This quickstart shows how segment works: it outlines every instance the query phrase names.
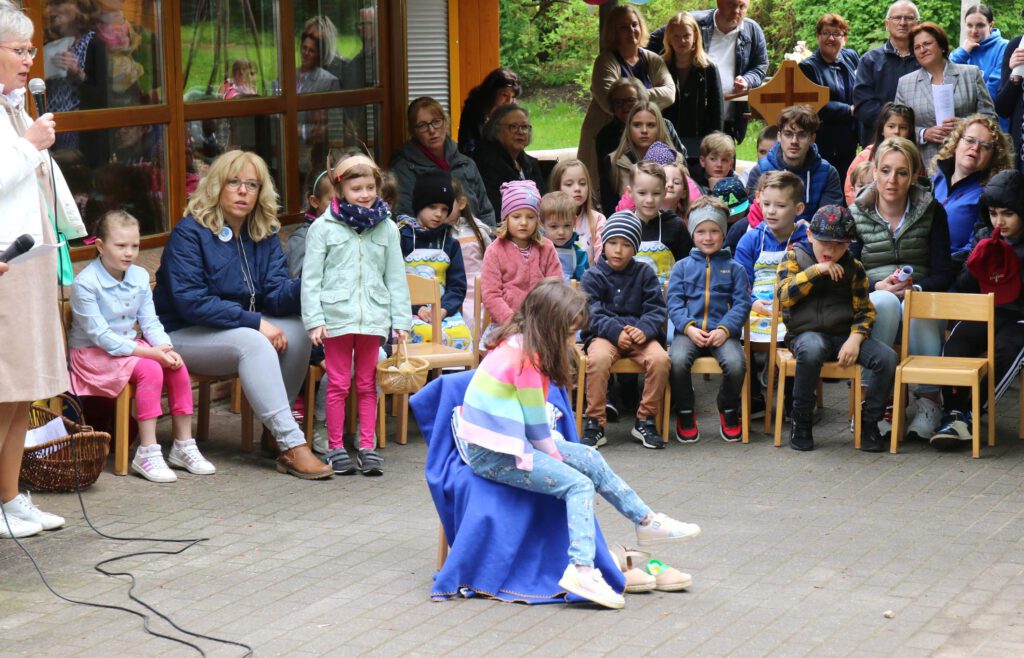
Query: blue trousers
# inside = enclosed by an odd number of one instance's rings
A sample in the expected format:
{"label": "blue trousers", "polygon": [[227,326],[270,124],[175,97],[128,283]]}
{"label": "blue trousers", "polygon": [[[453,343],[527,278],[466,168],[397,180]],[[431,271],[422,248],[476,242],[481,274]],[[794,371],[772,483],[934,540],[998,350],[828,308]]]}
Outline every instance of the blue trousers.
{"label": "blue trousers", "polygon": [[534,451],[533,469],[528,471],[517,469],[514,456],[497,452],[469,443],[463,444],[465,458],[471,469],[480,477],[521,489],[554,496],[564,500],[566,504],[569,540],[568,554],[571,562],[577,565],[590,567],[594,566],[596,528],[593,509],[593,500],[595,491],[635,524],[640,524],[652,511],[623,479],[614,473],[596,449],[582,444],[556,439],[555,444],[565,461],[560,461],[540,451]]}

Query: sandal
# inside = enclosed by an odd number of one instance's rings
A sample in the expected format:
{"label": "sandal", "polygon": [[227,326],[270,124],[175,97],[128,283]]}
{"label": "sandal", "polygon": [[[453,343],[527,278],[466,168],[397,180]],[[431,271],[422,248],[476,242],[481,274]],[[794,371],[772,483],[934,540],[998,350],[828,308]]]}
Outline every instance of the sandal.
{"label": "sandal", "polygon": [[365,450],[361,449],[357,451],[356,460],[358,467],[364,476],[381,476],[383,473],[383,459],[378,453],[373,450]]}
{"label": "sandal", "polygon": [[621,545],[617,545],[615,550],[610,549],[611,554],[619,568],[625,576],[625,593],[637,593],[653,591],[656,587],[656,578],[652,575],[647,573],[641,569],[632,566],[631,558],[626,548]]}
{"label": "sandal", "polygon": [[[659,591],[671,592],[684,590],[692,585],[692,576],[677,569],[657,559],[653,559],[650,553],[633,548],[629,548],[619,545],[618,547],[622,552],[626,569],[632,569],[638,571],[655,579],[655,589]],[[620,561],[620,566],[624,563]]]}

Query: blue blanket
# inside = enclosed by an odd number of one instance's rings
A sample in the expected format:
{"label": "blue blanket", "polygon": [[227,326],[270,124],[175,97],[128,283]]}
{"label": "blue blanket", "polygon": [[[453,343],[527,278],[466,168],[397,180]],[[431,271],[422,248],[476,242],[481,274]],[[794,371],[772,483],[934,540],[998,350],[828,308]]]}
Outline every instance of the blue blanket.
{"label": "blue blanket", "polygon": [[[425,473],[428,485],[451,548],[446,562],[435,577],[431,598],[438,600],[477,594],[502,600],[529,603],[557,603],[582,600],[560,589],[558,582],[568,562],[568,536],[565,503],[558,498],[517,489],[480,478],[461,460],[456,449],[450,423],[452,409],[461,404],[474,371],[440,376],[410,399],[410,405],[428,445]],[[624,577],[610,555],[599,527],[597,533],[595,564],[611,587],[620,593],[625,589]],[[564,414],[557,427],[567,441],[577,441],[574,418],[565,389],[552,387],[548,399]]]}

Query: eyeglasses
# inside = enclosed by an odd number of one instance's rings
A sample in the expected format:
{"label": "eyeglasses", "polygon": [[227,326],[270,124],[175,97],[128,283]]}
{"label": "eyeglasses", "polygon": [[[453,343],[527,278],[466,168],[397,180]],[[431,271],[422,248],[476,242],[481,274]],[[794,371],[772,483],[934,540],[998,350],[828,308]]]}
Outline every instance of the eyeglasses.
{"label": "eyeglasses", "polygon": [[914,23],[918,21],[917,17],[913,15],[900,15],[896,16],[890,16],[886,19],[895,23]]}
{"label": "eyeglasses", "polygon": [[789,140],[794,140],[803,141],[809,138],[812,133],[805,131],[794,132],[789,130],[783,130],[780,134],[784,137]]}
{"label": "eyeglasses", "polygon": [[247,191],[252,192],[256,192],[261,189],[261,184],[258,182],[253,180],[243,181],[236,179],[231,179],[225,183],[225,188],[231,191],[237,191],[244,186]]}
{"label": "eyeglasses", "polygon": [[960,139],[968,146],[977,147],[980,151],[991,152],[994,148],[994,143],[983,141],[971,136],[964,135]]}
{"label": "eyeglasses", "polygon": [[836,40],[844,38],[847,34],[844,32],[820,32],[819,36],[826,39],[836,39]]}
{"label": "eyeglasses", "polygon": [[38,52],[38,48],[34,47],[24,48],[14,48],[7,46],[0,46],[0,47],[13,53],[20,59],[34,59]]}
{"label": "eyeglasses", "polygon": [[626,99],[620,99],[614,100],[612,104],[614,108],[621,109],[630,109],[638,102],[638,98],[628,98]]}
{"label": "eyeglasses", "polygon": [[436,118],[429,122],[421,122],[414,125],[415,131],[419,133],[425,133],[429,130],[438,130],[444,126],[444,119]]}
{"label": "eyeglasses", "polygon": [[503,124],[505,128],[514,133],[519,134],[529,134],[532,129],[532,125],[528,124]]}

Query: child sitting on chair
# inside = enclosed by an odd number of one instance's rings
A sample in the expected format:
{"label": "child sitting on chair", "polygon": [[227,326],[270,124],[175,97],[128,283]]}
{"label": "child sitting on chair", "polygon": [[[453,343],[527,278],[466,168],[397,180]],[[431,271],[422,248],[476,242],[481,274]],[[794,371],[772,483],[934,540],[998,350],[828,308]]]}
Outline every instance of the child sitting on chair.
{"label": "child sitting on chair", "polygon": [[555,191],[544,195],[541,200],[540,207],[541,222],[543,233],[553,244],[561,265],[564,279],[580,281],[590,265],[587,252],[578,244],[580,237],[575,231],[576,205],[573,199],[567,192]]}
{"label": "child sitting on chair", "polygon": [[664,448],[664,440],[657,430],[654,419],[661,408],[671,363],[663,344],[667,313],[662,288],[653,269],[633,258],[640,244],[641,222],[631,211],[620,211],[607,218],[602,234],[603,254],[584,276],[580,286],[589,298],[590,323],[583,333],[587,351],[586,380],[587,418],[582,440],[584,444],[597,447],[605,444],[606,402],[609,376],[612,365],[622,357],[629,358],[643,367],[645,376],[643,390],[632,434],[645,448],[656,449]]}
{"label": "child sitting on chair", "polygon": [[733,442],[741,439],[740,394],[746,371],[745,357],[740,341],[751,305],[746,274],[743,267],[731,260],[729,249],[723,249],[729,210],[723,201],[713,196],[703,196],[694,203],[689,218],[689,229],[695,246],[688,257],[677,263],[672,270],[667,293],[668,312],[676,333],[671,349],[673,399],[677,409],[676,438],[683,443],[694,443],[700,438],[695,415],[695,399],[690,369],[699,356],[713,356],[723,371],[723,380],[717,399],[723,441]]}
{"label": "child sitting on chair", "polygon": [[892,348],[870,337],[876,311],[869,297],[868,279],[862,264],[847,250],[856,236],[854,219],[847,208],[837,205],[828,205],[819,209],[811,218],[807,242],[798,244],[788,252],[778,269],[780,279],[776,298],[787,328],[787,342],[796,360],[796,373],[794,378],[790,448],[801,451],[813,450],[812,419],[821,367],[825,361],[837,360],[841,366],[859,365],[872,372],[874,385],[868,388],[862,409],[861,450],[868,452],[884,451],[883,437],[878,425],[890,396],[898,358]]}
{"label": "child sitting on chair", "polygon": [[640,546],[684,541],[700,535],[699,525],[681,522],[651,510],[626,482],[613,472],[595,448],[559,438],[550,425],[546,400],[549,386],[571,386],[574,379],[572,353],[576,332],[587,325],[587,296],[556,278],[541,281],[527,296],[509,322],[497,332],[494,351],[479,366],[466,391],[463,405],[455,409],[453,420],[457,448],[462,459],[480,477],[509,486],[563,499],[568,523],[568,564],[558,584],[566,591],[613,610],[625,606],[624,598],[607,584],[599,570],[594,567],[596,532],[593,502],[595,490],[633,523]]}

